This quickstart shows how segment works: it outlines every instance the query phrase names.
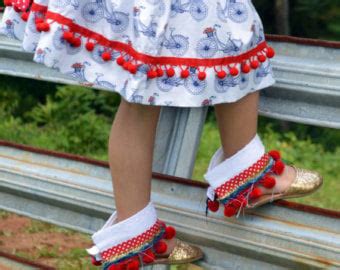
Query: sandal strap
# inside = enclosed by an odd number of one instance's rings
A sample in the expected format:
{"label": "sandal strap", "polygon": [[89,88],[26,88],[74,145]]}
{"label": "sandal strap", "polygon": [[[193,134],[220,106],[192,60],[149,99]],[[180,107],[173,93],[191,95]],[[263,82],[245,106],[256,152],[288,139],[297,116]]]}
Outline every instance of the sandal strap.
{"label": "sandal strap", "polygon": [[240,210],[248,205],[249,199],[257,198],[262,195],[261,191],[257,186],[262,185],[268,188],[273,188],[276,182],[272,174],[280,175],[283,172],[285,165],[278,150],[272,150],[263,154],[257,161],[234,177],[228,179],[223,183],[214,189],[215,196],[213,201],[208,196],[207,203],[207,208],[214,212],[218,211],[218,206],[219,202],[225,206],[224,212],[225,216],[231,217],[240,212]]}

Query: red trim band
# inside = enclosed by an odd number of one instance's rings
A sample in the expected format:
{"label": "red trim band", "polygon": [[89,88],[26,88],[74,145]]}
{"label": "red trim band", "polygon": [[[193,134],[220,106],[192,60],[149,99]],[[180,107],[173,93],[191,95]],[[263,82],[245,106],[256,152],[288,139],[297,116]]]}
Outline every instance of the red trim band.
{"label": "red trim band", "polygon": [[36,12],[40,12],[43,13],[47,12],[48,8],[49,7],[41,5],[34,3],[33,3],[30,8],[30,11]]}
{"label": "red trim band", "polygon": [[153,244],[155,238],[161,236],[163,232],[162,230],[164,225],[165,224],[158,219],[155,224],[147,230],[139,235],[130,239],[110,248],[106,249],[105,251],[101,252],[101,256],[104,261],[116,261],[131,255],[131,253],[137,253],[143,249],[147,245]]}
{"label": "red trim band", "polygon": [[209,67],[226,65],[231,64],[237,62],[242,62],[247,59],[256,55],[263,50],[270,46],[265,41],[261,42],[254,48],[248,51],[237,56],[229,56],[221,58],[207,59],[190,58],[170,57],[158,57],[145,54],[138,52],[129,45],[121,42],[109,40],[104,36],[92,31],[77,24],[76,24],[70,19],[57,13],[47,11],[46,18],[56,22],[60,24],[68,26],[70,31],[77,33],[81,35],[90,39],[96,40],[98,44],[120,51],[124,51],[136,60],[146,63],[154,65],[175,65],[192,66],[196,67],[200,66]]}

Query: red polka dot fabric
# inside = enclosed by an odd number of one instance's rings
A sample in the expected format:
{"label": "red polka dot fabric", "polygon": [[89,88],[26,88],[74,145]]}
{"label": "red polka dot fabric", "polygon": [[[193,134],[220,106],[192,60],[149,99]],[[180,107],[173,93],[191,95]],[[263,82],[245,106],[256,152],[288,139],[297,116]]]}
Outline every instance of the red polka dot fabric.
{"label": "red polka dot fabric", "polygon": [[26,11],[30,5],[32,1],[33,0],[12,0],[12,5],[16,7],[22,11]]}
{"label": "red polka dot fabric", "polygon": [[128,254],[132,252],[138,253],[145,245],[154,241],[154,239],[158,237],[164,231],[163,227],[164,223],[158,220],[153,226],[143,233],[120,244],[112,247],[102,252],[101,255],[103,261],[115,261],[119,259],[124,258]]}
{"label": "red polka dot fabric", "polygon": [[215,191],[219,199],[223,199],[231,194],[241,186],[245,184],[263,172],[263,171],[268,165],[270,161],[271,158],[266,152],[259,160],[250,167],[231,179],[226,181],[223,185],[219,186]]}

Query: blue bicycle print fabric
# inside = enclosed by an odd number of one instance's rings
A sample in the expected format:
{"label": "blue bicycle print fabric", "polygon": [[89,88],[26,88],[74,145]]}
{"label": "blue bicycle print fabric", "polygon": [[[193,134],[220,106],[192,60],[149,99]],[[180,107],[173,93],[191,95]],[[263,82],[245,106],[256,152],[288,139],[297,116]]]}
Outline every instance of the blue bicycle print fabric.
{"label": "blue bicycle print fabric", "polygon": [[[209,106],[221,103],[236,101],[249,93],[271,86],[275,81],[270,60],[266,59],[261,62],[258,68],[246,73],[240,72],[235,76],[228,73],[222,78],[216,77],[216,66],[204,68],[206,79],[200,79],[197,75],[199,67],[187,64],[185,77],[180,76],[184,64],[172,65],[175,76],[158,74],[156,79],[149,79],[146,75],[151,66],[147,63],[138,65],[132,74],[117,66],[116,60],[122,55],[115,50],[108,50],[105,46],[98,44],[89,50],[87,46],[88,38],[79,36],[80,44],[74,46],[65,41],[65,25],[57,20],[48,19],[48,31],[37,31],[37,23],[43,20],[46,13],[58,14],[64,19],[101,36],[111,41],[117,41],[128,45],[138,54],[175,59],[205,59],[210,60],[241,55],[265,42],[264,29],[260,18],[251,0],[86,0],[35,0],[31,10],[27,16],[17,11],[11,6],[6,7],[0,27],[0,33],[7,36],[21,41],[24,50],[34,53],[34,61],[45,65],[69,76],[83,85],[100,87],[105,90],[116,92],[129,102],[160,106],[193,107]],[[170,65],[159,63],[164,68],[169,69]],[[105,61],[104,53],[112,61]],[[235,67],[241,70],[240,64]]]}

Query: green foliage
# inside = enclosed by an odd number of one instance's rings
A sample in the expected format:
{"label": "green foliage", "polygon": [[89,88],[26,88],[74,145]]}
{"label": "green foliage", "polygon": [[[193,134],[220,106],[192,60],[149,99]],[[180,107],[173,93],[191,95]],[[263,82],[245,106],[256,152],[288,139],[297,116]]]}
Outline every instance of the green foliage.
{"label": "green foliage", "polygon": [[[1,88],[0,93],[2,96],[0,104],[0,119],[3,119],[0,124],[0,133],[2,139],[14,141],[25,144],[56,150],[90,156],[100,159],[107,159],[107,144],[110,127],[119,103],[120,99],[119,95],[113,93],[89,89],[89,88],[77,86],[58,86],[47,93],[42,102],[36,97],[34,102],[28,104],[21,101],[21,94],[25,96],[27,91],[21,84],[11,80],[4,88],[4,92]],[[25,107],[28,111],[22,111],[20,116],[16,116],[19,106]],[[13,87],[12,93],[7,90]],[[20,90],[20,86],[24,88]]]}
{"label": "green foliage", "polygon": [[13,116],[18,116],[25,121],[25,113],[30,110],[34,107],[39,103],[45,102],[46,96],[48,94],[54,94],[56,90],[56,85],[47,82],[37,81],[21,78],[0,75],[0,110],[9,114]]}
{"label": "green foliage", "polygon": [[290,19],[291,23],[291,31],[292,35],[300,36],[304,36],[313,38],[330,39],[339,40],[340,36],[340,32],[333,28],[335,24],[336,25],[340,25],[340,0],[325,0],[321,1],[317,0],[301,0],[297,1],[290,1],[291,17]]}
{"label": "green foliage", "polygon": [[[321,1],[317,0],[289,0],[290,15],[289,22],[290,23],[291,35],[302,37],[323,39],[336,40],[340,39],[340,0],[325,0]],[[263,22],[265,32],[275,34],[277,33],[274,22],[276,17],[274,12],[275,8],[275,1],[271,0],[257,0],[253,2]]]}

